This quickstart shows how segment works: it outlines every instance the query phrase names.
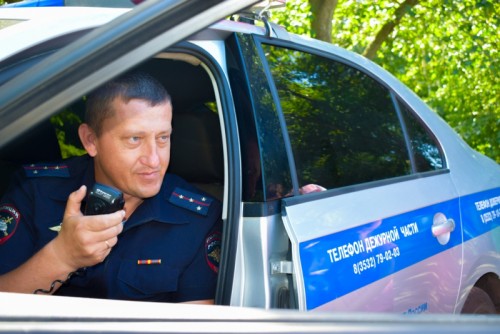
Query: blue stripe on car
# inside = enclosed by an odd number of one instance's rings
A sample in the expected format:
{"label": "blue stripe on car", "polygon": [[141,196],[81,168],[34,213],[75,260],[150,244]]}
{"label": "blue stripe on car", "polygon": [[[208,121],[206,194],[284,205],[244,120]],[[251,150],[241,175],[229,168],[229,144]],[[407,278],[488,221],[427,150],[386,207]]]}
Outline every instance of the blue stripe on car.
{"label": "blue stripe on car", "polygon": [[[462,205],[463,220],[466,224],[464,231],[464,242],[492,230],[500,225],[500,187],[491,190],[447,201],[395,216],[381,219],[355,228],[303,242],[299,246],[306,298],[307,309],[313,309],[387,276],[397,272],[462,243],[461,223],[459,205]],[[455,228],[440,241],[433,233],[433,223],[436,228],[436,222],[446,222]]]}

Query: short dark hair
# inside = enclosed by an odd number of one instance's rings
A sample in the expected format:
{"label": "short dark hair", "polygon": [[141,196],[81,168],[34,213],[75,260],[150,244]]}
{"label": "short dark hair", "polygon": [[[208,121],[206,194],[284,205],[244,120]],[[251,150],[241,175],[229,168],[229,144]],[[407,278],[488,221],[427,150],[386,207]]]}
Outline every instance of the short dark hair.
{"label": "short dark hair", "polygon": [[97,136],[101,135],[102,127],[102,123],[105,119],[113,116],[114,111],[112,107],[112,102],[117,98],[121,98],[124,102],[128,102],[133,99],[141,99],[149,102],[151,106],[171,102],[171,98],[167,91],[160,82],[147,73],[138,71],[129,73],[113,79],[102,85],[90,93],[87,97],[86,105],[85,122],[93,129]]}

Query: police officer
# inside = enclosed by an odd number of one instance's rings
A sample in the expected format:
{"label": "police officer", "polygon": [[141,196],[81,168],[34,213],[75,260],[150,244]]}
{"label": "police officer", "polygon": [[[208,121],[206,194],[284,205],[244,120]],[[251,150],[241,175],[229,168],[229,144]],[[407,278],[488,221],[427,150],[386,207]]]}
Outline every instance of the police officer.
{"label": "police officer", "polygon": [[[220,224],[221,206],[219,202],[196,189],[179,177],[165,173],[169,164],[172,111],[170,96],[158,82],[144,73],[133,73],[109,82],[88,96],[85,122],[79,128],[79,135],[88,155],[71,158],[58,164],[43,164],[27,166],[16,177],[10,189],[0,202],[0,291],[31,293],[36,292],[86,297],[177,302],[213,303],[215,291],[220,241]],[[95,182],[116,188],[122,192],[125,200],[124,209],[109,214],[83,215],[87,193]]]}

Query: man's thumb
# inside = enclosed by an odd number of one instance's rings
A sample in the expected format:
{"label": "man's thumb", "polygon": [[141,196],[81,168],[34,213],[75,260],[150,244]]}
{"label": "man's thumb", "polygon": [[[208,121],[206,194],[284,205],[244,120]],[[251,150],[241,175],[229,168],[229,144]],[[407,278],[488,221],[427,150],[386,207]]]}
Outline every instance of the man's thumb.
{"label": "man's thumb", "polygon": [[87,189],[85,185],[82,185],[79,189],[71,193],[68,198],[65,215],[76,215],[81,214],[81,204],[84,199],[86,195]]}

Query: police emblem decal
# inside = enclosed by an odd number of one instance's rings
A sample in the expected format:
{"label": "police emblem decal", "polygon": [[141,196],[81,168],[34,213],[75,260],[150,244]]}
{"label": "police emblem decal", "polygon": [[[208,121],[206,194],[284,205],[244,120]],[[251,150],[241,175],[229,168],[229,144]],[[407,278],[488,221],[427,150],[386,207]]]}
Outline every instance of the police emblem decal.
{"label": "police emblem decal", "polygon": [[218,273],[219,263],[220,259],[221,245],[221,238],[219,232],[214,232],[207,237],[205,242],[206,260],[209,267],[216,273]]}
{"label": "police emblem decal", "polygon": [[0,244],[4,243],[13,235],[17,228],[21,216],[17,209],[12,206],[8,205],[2,205],[0,208]]}

